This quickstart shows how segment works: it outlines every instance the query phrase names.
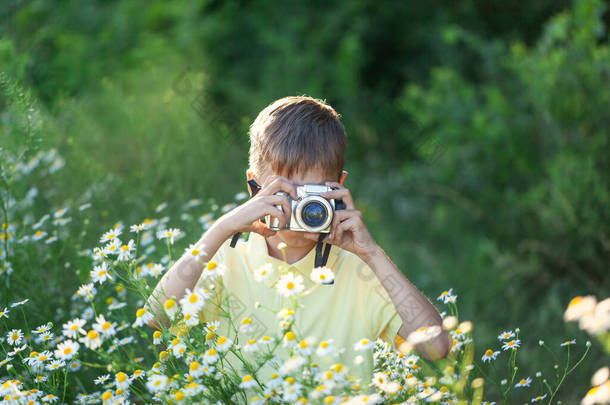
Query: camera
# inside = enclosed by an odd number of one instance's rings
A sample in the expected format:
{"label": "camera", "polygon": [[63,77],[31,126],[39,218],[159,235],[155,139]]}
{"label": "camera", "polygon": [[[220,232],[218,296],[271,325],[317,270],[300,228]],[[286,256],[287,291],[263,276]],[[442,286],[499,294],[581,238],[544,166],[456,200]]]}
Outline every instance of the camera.
{"label": "camera", "polygon": [[[290,195],[282,191],[274,193],[278,195],[284,195],[288,197],[290,203],[291,211],[290,222],[283,228],[279,228],[279,219],[269,215],[265,216],[264,221],[267,225],[269,229],[277,231],[283,230],[287,230],[318,233],[329,233],[335,210],[346,209],[342,199],[326,199],[319,194],[335,189],[326,185],[308,184],[296,187],[298,199],[294,200]],[[276,205],[279,210],[283,211],[282,205]]]}

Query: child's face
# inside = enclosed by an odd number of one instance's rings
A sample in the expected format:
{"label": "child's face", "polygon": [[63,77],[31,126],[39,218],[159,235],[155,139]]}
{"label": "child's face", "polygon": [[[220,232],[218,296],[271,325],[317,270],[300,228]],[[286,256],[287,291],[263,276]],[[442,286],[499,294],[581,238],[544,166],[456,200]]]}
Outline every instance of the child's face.
{"label": "child's face", "polygon": [[[268,176],[276,175],[280,175],[289,179],[294,185],[315,184],[325,185],[326,182],[335,182],[339,180],[334,176],[332,176],[317,168],[308,170],[302,173],[296,173],[288,177],[283,173],[276,173],[271,170],[270,166],[267,166],[261,175],[261,179],[255,177],[255,181],[260,185],[264,184]],[[306,238],[304,234],[317,235],[319,234],[285,230],[275,233],[277,237],[288,246],[293,247],[302,247],[314,245],[316,242]]]}

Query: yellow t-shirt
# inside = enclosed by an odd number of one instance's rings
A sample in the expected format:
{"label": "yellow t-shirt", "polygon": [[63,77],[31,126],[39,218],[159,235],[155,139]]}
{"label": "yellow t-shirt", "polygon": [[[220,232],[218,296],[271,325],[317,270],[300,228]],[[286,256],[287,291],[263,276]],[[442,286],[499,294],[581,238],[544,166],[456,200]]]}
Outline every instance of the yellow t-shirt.
{"label": "yellow t-shirt", "polygon": [[[402,340],[397,334],[402,322],[387,292],[369,266],[356,255],[333,245],[326,266],[333,270],[335,277],[334,284],[326,285],[317,284],[310,279],[315,257],[315,248],[300,260],[290,265],[269,255],[265,237],[252,231],[247,241],[240,240],[234,248],[230,248],[230,239],[223,243],[212,259],[224,270],[217,282],[216,291],[203,308],[202,318],[206,320],[216,320],[220,322],[219,333],[229,337],[235,342],[235,334],[226,317],[219,316],[217,305],[228,298],[230,316],[237,329],[241,320],[246,317],[252,319],[252,330],[246,333],[238,332],[239,343],[243,345],[250,339],[265,336],[281,337],[277,312],[288,305],[290,299],[281,295],[273,285],[281,276],[280,269],[288,265],[288,270],[303,277],[304,291],[311,291],[299,299],[301,307],[296,310],[293,329],[299,339],[311,336],[315,338],[313,361],[318,363],[323,372],[331,365],[339,363],[347,367],[347,374],[360,379],[361,386],[367,386],[373,376],[373,349],[355,352],[353,345],[364,337],[372,341],[379,337],[390,343],[393,348]],[[346,351],[337,357],[327,357],[318,358],[315,354],[315,349],[320,341],[330,339],[336,348],[344,347]],[[266,264],[272,264],[273,271],[267,279],[259,282],[254,279],[255,270]],[[259,380],[264,381],[276,370],[267,364],[258,371]],[[241,370],[241,363],[230,354],[228,359],[236,370]],[[195,287],[207,287],[204,279],[200,278]],[[359,364],[354,364],[354,358],[360,354],[364,360]],[[277,350],[285,350],[281,344]],[[255,308],[257,301],[262,307]]]}

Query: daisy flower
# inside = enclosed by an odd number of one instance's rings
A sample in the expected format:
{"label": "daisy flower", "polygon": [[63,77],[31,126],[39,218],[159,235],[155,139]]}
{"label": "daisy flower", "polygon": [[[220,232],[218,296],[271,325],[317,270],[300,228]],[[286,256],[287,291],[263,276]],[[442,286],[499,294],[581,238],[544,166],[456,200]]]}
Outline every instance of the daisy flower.
{"label": "daisy flower", "polygon": [[519,347],[520,347],[520,340],[518,339],[514,340],[511,340],[504,343],[502,347],[503,350],[515,349]]}
{"label": "daisy flower", "polygon": [[68,360],[72,358],[78,351],[81,346],[76,342],[68,339],[66,341],[59,343],[54,353],[57,358],[64,360]]}
{"label": "daisy flower", "polygon": [[[449,288],[451,289],[442,292],[437,298],[437,300],[444,301],[442,302],[446,304],[449,302],[455,302],[455,298],[456,298],[458,297],[453,295],[452,288]],[[453,297],[455,297],[454,298],[450,298]]]}
{"label": "daisy flower", "polygon": [[201,277],[205,280],[206,279],[213,279],[217,276],[223,272],[223,267],[218,265],[217,263],[213,261],[208,261],[203,269]]}
{"label": "daisy flower", "polygon": [[502,332],[499,336],[498,334],[498,340],[501,340],[499,341],[510,339],[514,337],[516,335],[511,331],[504,331],[506,332]]}
{"label": "daisy flower", "polygon": [[102,342],[99,333],[92,329],[87,332],[85,336],[79,338],[79,341],[85,345],[87,347],[92,350],[94,350],[101,346]]}
{"label": "daisy flower", "polygon": [[246,199],[248,197],[248,193],[244,191],[243,191],[235,194],[234,198],[239,201],[240,200]]}
{"label": "daisy flower", "polygon": [[589,295],[587,296],[577,296],[572,299],[568,305],[567,309],[564,313],[564,319],[566,322],[573,321],[578,321],[585,315],[593,313],[597,304],[597,300],[595,296]]}
{"label": "daisy flower", "polygon": [[493,359],[494,361],[500,352],[501,351],[494,351],[488,348],[482,357],[482,361],[485,362],[492,360]]}
{"label": "daisy flower", "polygon": [[330,284],[334,282],[334,274],[332,270],[325,266],[317,267],[313,269],[310,275],[311,280],[319,284]]}
{"label": "daisy flower", "polygon": [[256,282],[261,282],[269,278],[273,271],[273,267],[270,263],[266,263],[255,270],[254,277]]}
{"label": "daisy flower", "polygon": [[53,371],[61,368],[65,366],[65,362],[63,360],[59,360],[55,359],[57,360],[53,360],[48,364],[46,365],[46,369],[50,371]]}
{"label": "daisy flower", "polygon": [[63,335],[69,338],[76,339],[79,332],[85,335],[86,331],[82,328],[86,322],[84,319],[76,318],[63,324]]}
{"label": "daisy flower", "polygon": [[388,383],[389,381],[388,376],[386,373],[380,372],[375,372],[372,379],[371,383],[377,387],[379,387]]}
{"label": "daisy flower", "polygon": [[170,319],[173,319],[176,314],[178,311],[178,307],[175,301],[171,299],[167,299],[163,304],[165,311]]}
{"label": "daisy flower", "polygon": [[3,318],[3,317],[8,319],[8,315],[10,312],[10,310],[6,307],[5,306],[4,310],[0,311],[0,319]]}
{"label": "daisy flower", "polygon": [[324,340],[319,343],[317,348],[316,350],[316,354],[320,357],[326,356],[331,354],[335,352],[335,348],[333,344],[332,345],[333,340],[331,339],[327,339],[329,340]]}
{"label": "daisy flower", "polygon": [[189,365],[189,375],[194,378],[201,377],[199,376],[203,375],[206,367],[205,365],[200,363],[196,361],[192,361]]}
{"label": "daisy flower", "polygon": [[204,304],[207,297],[202,294],[202,293],[207,290],[199,289],[192,291],[188,288],[184,291],[186,292],[183,298],[179,301],[181,305],[183,312],[187,313],[196,314],[202,309]]}
{"label": "daisy flower", "polygon": [[89,284],[84,284],[80,286],[76,293],[79,296],[88,298],[90,296],[88,295],[94,296],[97,292],[96,288],[94,287],[93,283],[87,283]]}
{"label": "daisy flower", "polygon": [[203,356],[202,359],[206,364],[210,364],[215,363],[218,359],[219,357],[216,350],[212,348],[206,351]]}
{"label": "daisy flower", "polygon": [[192,199],[186,202],[188,203],[185,204],[185,208],[192,208],[198,206],[202,204],[202,200],[200,199]]}
{"label": "daisy flower", "polygon": [[134,224],[130,226],[130,232],[135,233],[141,232],[142,231],[146,229],[145,226],[145,224]]}
{"label": "daisy flower", "polygon": [[169,239],[170,244],[173,244],[176,238],[180,235],[181,231],[179,229],[175,228],[168,228],[170,229],[165,229],[158,231],[156,235],[158,239]]}
{"label": "daisy flower", "polygon": [[228,212],[229,211],[238,205],[234,203],[226,203],[228,204],[224,204],[221,208],[221,212],[224,213]]}
{"label": "daisy flower", "polygon": [[515,387],[529,387],[532,381],[530,377],[527,377],[527,379],[521,379],[516,385],[515,383]]}
{"label": "daisy flower", "polygon": [[300,275],[295,276],[291,271],[280,278],[277,283],[277,289],[280,294],[286,297],[290,297],[303,291],[304,287],[303,281],[303,277]]}
{"label": "daisy flower", "polygon": [[162,374],[152,374],[147,381],[146,386],[151,393],[155,393],[165,391],[169,383],[169,378]]}
{"label": "daisy flower", "polygon": [[256,386],[257,383],[256,382],[252,376],[248,374],[243,377],[240,384],[238,385],[242,388],[247,389]]}
{"label": "daisy flower", "polygon": [[103,315],[98,315],[95,320],[97,321],[93,325],[93,329],[105,337],[110,337],[116,334],[115,326],[116,328],[116,323],[112,323],[106,320]]}
{"label": "daisy flower", "polygon": [[531,402],[536,402],[541,401],[546,398],[547,394],[543,394],[545,395],[539,395],[531,399]]}
{"label": "daisy flower", "polygon": [[102,264],[94,267],[94,268],[90,273],[93,282],[97,282],[101,284],[105,282],[107,280],[113,280],[113,279],[108,270],[106,262],[102,262]]}
{"label": "daisy flower", "polygon": [[71,372],[75,372],[81,369],[81,364],[78,360],[74,360],[70,362],[69,367],[69,368]]}
{"label": "daisy flower", "polygon": [[197,247],[196,244],[192,244],[187,248],[185,249],[185,253],[189,255],[189,257],[191,257],[195,259],[199,259],[201,256],[206,255],[206,252],[202,251],[202,247]]}
{"label": "daisy flower", "polygon": [[69,208],[61,208],[54,212],[53,216],[55,217],[53,218],[59,218],[63,216],[68,209]]}
{"label": "daisy flower", "polygon": [[107,375],[98,376],[94,381],[95,384],[97,385],[105,383],[110,377],[110,374],[105,374]]}
{"label": "daisy flower", "polygon": [[38,334],[42,334],[49,331],[50,329],[50,325],[46,324],[48,325],[41,325],[32,331],[33,333]]}
{"label": "daisy flower", "polygon": [[139,327],[145,325],[155,317],[149,312],[143,308],[141,308],[136,311],[136,320],[133,322],[132,327]]}
{"label": "daisy flower", "polygon": [[374,347],[375,343],[375,342],[366,338],[364,338],[357,341],[354,345],[354,350],[357,351],[361,351],[370,349]]}
{"label": "daisy flower", "polygon": [[114,255],[118,254],[119,249],[122,243],[120,239],[116,238],[109,242],[103,249],[104,252],[106,256],[110,255]]}
{"label": "daisy flower", "polygon": [[257,340],[255,339],[249,339],[243,347],[242,347],[244,351],[249,352],[254,352],[258,350]]}
{"label": "daisy flower", "polygon": [[118,250],[118,255],[117,260],[122,261],[126,261],[130,259],[135,248],[135,243],[132,238],[127,244],[122,244]]}
{"label": "daisy flower", "polygon": [[217,332],[220,325],[220,322],[216,320],[217,321],[211,321],[207,322],[204,328],[207,334],[207,332],[211,332],[215,333]]}
{"label": "daisy flower", "polygon": [[42,239],[46,237],[47,236],[47,232],[40,230],[38,230],[30,237],[32,241],[37,241]]}
{"label": "daisy flower", "polygon": [[18,347],[17,347],[12,351],[7,353],[9,357],[10,356],[13,356],[18,353],[26,349],[27,348],[27,344],[23,344],[22,346]]}
{"label": "daisy flower", "polygon": [[13,345],[14,346],[19,345],[22,341],[24,336],[21,330],[19,329],[14,329],[7,333],[7,335],[6,340],[9,345]]}
{"label": "daisy flower", "polygon": [[561,343],[561,346],[566,346],[577,343],[575,339],[572,340],[567,340]]}
{"label": "daisy flower", "polygon": [[104,243],[109,242],[115,239],[121,234],[121,230],[113,228],[111,229],[105,233],[103,235],[100,239],[100,243]]}
{"label": "daisy flower", "polygon": [[223,352],[227,350],[228,350],[232,343],[232,341],[224,336],[219,336],[216,340],[216,347],[219,351]]}
{"label": "daisy flower", "polygon": [[130,377],[126,374],[124,372],[120,371],[115,376],[115,385],[117,389],[124,391],[128,388],[131,382],[131,381]]}
{"label": "daisy flower", "polygon": [[168,205],[168,203],[167,202],[163,202],[155,207],[155,212],[158,213],[165,209]]}
{"label": "daisy flower", "polygon": [[248,317],[244,317],[240,322],[239,328],[240,332],[245,333],[249,332],[252,328],[252,319]]}
{"label": "daisy flower", "polygon": [[173,355],[178,358],[182,357],[182,356],[186,350],[186,346],[181,340],[177,343],[172,345],[171,350]]}

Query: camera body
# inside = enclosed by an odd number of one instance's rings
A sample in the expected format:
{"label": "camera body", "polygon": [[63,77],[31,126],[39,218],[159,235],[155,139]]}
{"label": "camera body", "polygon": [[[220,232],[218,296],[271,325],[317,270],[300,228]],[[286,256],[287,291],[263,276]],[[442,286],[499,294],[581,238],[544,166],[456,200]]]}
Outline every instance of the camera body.
{"label": "camera body", "polygon": [[[265,216],[265,222],[269,229],[277,231],[284,230],[319,233],[329,233],[335,210],[346,209],[342,199],[326,199],[319,194],[333,190],[333,188],[325,185],[311,184],[306,184],[296,187],[298,199],[296,200],[292,199],[290,195],[282,191],[274,193],[278,195],[285,195],[288,197],[291,209],[290,223],[283,228],[279,228],[279,220],[269,215]],[[276,205],[277,209],[283,210],[282,205]]]}

